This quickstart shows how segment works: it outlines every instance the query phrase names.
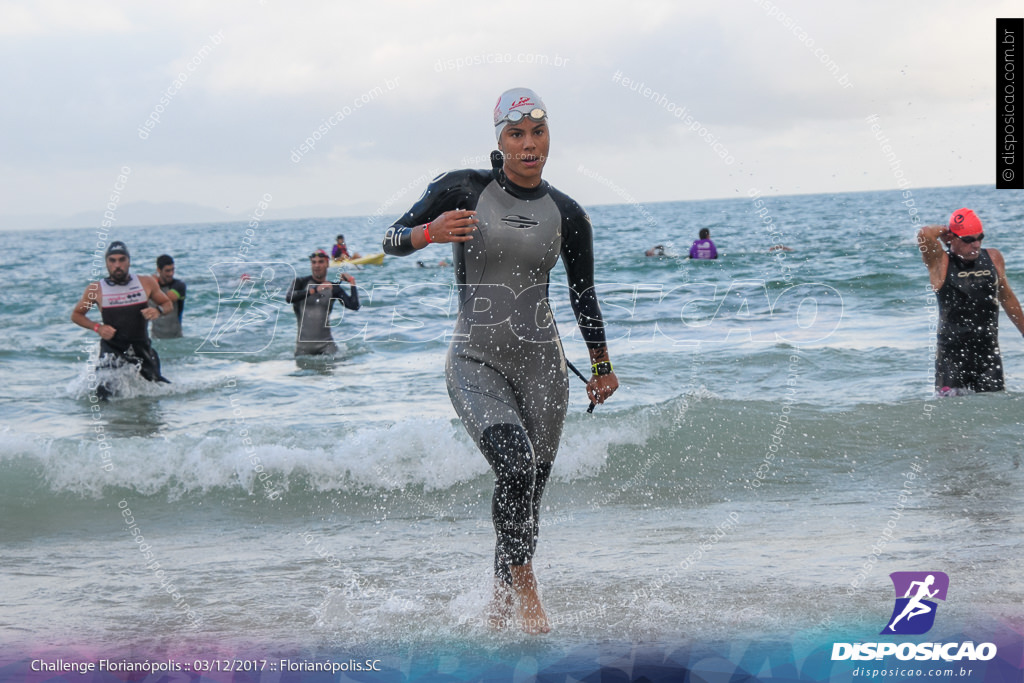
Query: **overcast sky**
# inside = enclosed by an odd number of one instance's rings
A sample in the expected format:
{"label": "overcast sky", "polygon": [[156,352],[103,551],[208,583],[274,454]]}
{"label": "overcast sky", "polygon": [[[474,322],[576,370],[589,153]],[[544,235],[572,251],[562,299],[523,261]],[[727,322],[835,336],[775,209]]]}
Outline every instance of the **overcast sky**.
{"label": "overcast sky", "polygon": [[[286,2],[282,0],[145,2],[35,0],[0,3],[3,107],[0,214],[62,214],[103,209],[122,167],[132,170],[119,201],[186,201],[238,213],[250,212],[264,194],[272,195],[274,209],[315,204],[386,206],[395,193],[407,192],[388,212],[402,212],[423,188],[422,176],[440,169],[488,166],[484,156],[495,146],[490,114],[501,90],[517,86],[533,87],[549,108],[553,149],[544,177],[586,205],[738,196],[755,186],[766,193],[838,192],[895,187],[895,177],[865,118],[874,114],[913,187],[994,183],[994,19],[1022,14],[1018,2],[928,1],[833,3],[805,0],[704,2],[591,0],[584,2]],[[666,96],[660,101],[613,80],[616,73]],[[326,129],[308,152],[295,154],[321,125]],[[669,107],[686,108],[704,137]]]}

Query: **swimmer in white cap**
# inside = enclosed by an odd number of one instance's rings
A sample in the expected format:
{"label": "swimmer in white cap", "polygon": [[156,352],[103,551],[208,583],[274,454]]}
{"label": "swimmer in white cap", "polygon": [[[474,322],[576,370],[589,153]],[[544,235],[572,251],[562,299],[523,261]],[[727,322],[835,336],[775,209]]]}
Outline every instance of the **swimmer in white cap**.
{"label": "swimmer in white cap", "polygon": [[540,525],[541,498],[554,462],[568,404],[567,364],[548,300],[549,272],[562,257],[570,289],[570,302],[590,354],[593,371],[586,388],[591,401],[602,404],[619,387],[608,354],[602,317],[594,287],[593,238],[589,216],[576,202],[541,179],[549,149],[548,114],[544,102],[531,90],[517,87],[502,94],[495,107],[493,120],[499,151],[493,153],[491,170],[460,170],[443,174],[430,183],[423,197],[386,232],[383,250],[392,255],[408,255],[433,243],[451,243],[460,299],[459,315],[447,357],[446,379],[450,398],[462,422],[495,473],[492,514],[496,537],[494,562],[495,590],[490,623],[499,627],[518,614],[522,628],[530,634],[550,631],[532,566]]}

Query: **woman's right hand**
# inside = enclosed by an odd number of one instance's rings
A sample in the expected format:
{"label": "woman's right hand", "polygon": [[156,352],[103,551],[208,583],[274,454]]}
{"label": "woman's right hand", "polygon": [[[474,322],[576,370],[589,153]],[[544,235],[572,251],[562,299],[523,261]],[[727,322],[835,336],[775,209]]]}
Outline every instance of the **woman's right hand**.
{"label": "woman's right hand", "polygon": [[429,230],[430,243],[466,242],[473,239],[472,232],[476,231],[478,222],[475,211],[465,210],[451,210],[443,213],[431,222],[429,226],[420,231],[418,242],[423,243],[416,248],[424,248],[428,243],[424,231]]}

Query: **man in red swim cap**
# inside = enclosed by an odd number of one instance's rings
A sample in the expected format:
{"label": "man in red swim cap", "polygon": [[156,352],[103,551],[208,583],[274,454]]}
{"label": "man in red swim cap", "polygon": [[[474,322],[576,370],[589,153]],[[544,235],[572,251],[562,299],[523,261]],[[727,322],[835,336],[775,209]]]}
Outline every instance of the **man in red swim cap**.
{"label": "man in red swim cap", "polygon": [[935,384],[936,390],[942,395],[957,395],[970,392],[1001,391],[1004,387],[1003,371],[998,343],[998,313],[1000,304],[1018,330],[1024,336],[1024,313],[1006,278],[1004,258],[998,250],[981,248],[984,233],[981,221],[971,209],[961,208],[951,215],[948,226],[938,225],[925,226],[918,232],[918,244],[929,273],[931,285],[937,296],[939,308]]}

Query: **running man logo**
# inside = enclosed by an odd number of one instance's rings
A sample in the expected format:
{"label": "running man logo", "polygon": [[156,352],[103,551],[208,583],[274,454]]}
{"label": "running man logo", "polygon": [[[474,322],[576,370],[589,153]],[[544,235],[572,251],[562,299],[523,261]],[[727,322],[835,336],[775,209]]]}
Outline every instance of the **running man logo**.
{"label": "running man logo", "polygon": [[919,635],[928,632],[933,626],[936,614],[937,604],[932,599],[945,601],[949,584],[949,577],[944,572],[895,572],[889,575],[894,585],[896,597],[894,609],[887,626],[879,634]]}

